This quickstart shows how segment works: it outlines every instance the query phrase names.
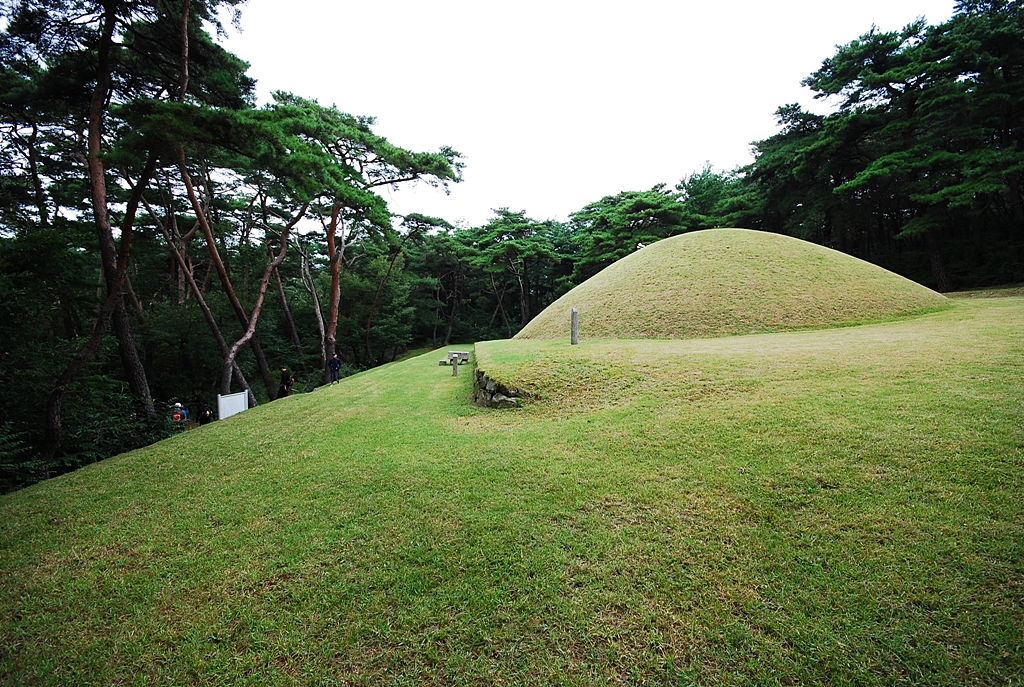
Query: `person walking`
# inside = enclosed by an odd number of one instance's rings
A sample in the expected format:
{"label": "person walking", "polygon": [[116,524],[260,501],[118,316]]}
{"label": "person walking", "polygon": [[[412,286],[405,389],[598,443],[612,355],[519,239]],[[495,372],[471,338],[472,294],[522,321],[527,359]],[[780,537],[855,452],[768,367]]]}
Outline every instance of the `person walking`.
{"label": "person walking", "polygon": [[172,420],[178,428],[178,431],[185,431],[189,416],[187,407],[177,401],[172,408]]}
{"label": "person walking", "polygon": [[211,407],[208,403],[204,403],[199,414],[199,422],[200,426],[208,424],[214,420],[214,413]]}
{"label": "person walking", "polygon": [[340,370],[342,362],[338,353],[335,353],[329,362],[328,365],[331,377],[330,385],[333,386],[335,383],[340,381]]}
{"label": "person walking", "polygon": [[277,397],[279,399],[286,397],[289,395],[290,390],[294,383],[294,379],[288,370],[286,366],[281,366],[280,369],[281,374],[280,385]]}

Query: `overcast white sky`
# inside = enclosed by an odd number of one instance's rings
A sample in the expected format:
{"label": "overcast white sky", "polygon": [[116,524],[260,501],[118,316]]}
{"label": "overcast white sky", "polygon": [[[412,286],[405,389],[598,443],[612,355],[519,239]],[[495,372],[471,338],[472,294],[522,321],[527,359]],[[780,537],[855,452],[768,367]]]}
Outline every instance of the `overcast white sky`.
{"label": "overcast white sky", "polygon": [[954,0],[743,0],[634,0],[628,4],[573,1],[360,0],[249,0],[242,10],[242,34],[230,29],[227,48],[250,63],[262,102],[275,90],[286,90],[353,114],[377,117],[376,131],[403,148],[432,151],[445,144],[465,155],[464,182],[453,186],[450,196],[425,186],[387,194],[393,213],[420,212],[474,225],[485,223],[495,207],[524,210],[535,219],[561,218],[606,195],[676,182],[709,162],[720,171],[751,162],[750,143],[777,132],[773,112],[784,103],[798,102],[823,112],[799,83],[836,49],[875,26],[895,31],[922,15],[933,25],[951,17]]}

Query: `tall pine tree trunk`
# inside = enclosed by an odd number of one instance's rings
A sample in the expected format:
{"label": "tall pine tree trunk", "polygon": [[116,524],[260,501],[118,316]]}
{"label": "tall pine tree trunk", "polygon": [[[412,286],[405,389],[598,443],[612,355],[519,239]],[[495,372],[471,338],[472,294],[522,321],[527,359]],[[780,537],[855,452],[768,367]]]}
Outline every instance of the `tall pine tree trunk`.
{"label": "tall pine tree trunk", "polygon": [[[109,293],[98,314],[91,337],[78,351],[72,361],[57,380],[48,400],[44,438],[41,456],[45,478],[49,478],[51,465],[60,447],[62,435],[62,411],[63,401],[70,386],[95,355],[108,329],[119,303],[123,310],[123,289],[125,281],[134,219],[144,189],[155,168],[155,161],[152,157],[141,178],[133,188],[126,207],[125,218],[122,224],[122,234],[120,250],[115,262],[113,278],[109,285]],[[100,215],[106,218],[105,187],[99,192],[103,197]]]}
{"label": "tall pine tree trunk", "polygon": [[1015,174],[1011,174],[1006,177],[1007,186],[1013,221],[1011,223],[1013,239],[1017,239],[1024,234],[1024,200],[1021,193],[1020,175]]}
{"label": "tall pine tree trunk", "polygon": [[941,293],[945,293],[952,290],[951,281],[946,270],[934,229],[928,229],[926,233],[926,237],[933,276],[936,283],[936,290]]}
{"label": "tall pine tree trunk", "polygon": [[340,266],[344,244],[344,237],[342,237],[342,245],[339,249],[336,243],[336,235],[339,224],[342,207],[341,203],[336,201],[333,206],[330,222],[326,229],[327,248],[331,281],[325,339],[326,357],[324,370],[326,379],[328,378],[326,362],[332,358],[337,346],[336,333],[340,300]]}
{"label": "tall pine tree trunk", "polygon": [[398,257],[401,253],[402,246],[408,236],[406,236],[399,245],[397,252],[392,256],[385,274],[381,280],[375,294],[368,317],[365,333],[365,340],[367,353],[369,360],[369,364],[372,366],[376,364],[375,357],[372,351],[370,343],[370,335],[372,323],[380,297],[386,282],[391,274],[395,263]]}
{"label": "tall pine tree trunk", "polygon": [[295,345],[297,353],[299,357],[301,369],[305,371],[307,367],[300,339],[286,296],[281,278],[279,273],[279,269],[275,269],[274,273],[276,280],[277,288],[282,307],[285,314],[293,344]]}
{"label": "tall pine tree trunk", "polygon": [[248,324],[243,336],[232,345],[225,360],[224,374],[225,380],[230,378],[231,369],[240,348],[254,338],[256,326],[263,306],[271,275],[275,272],[283,261],[288,247],[287,237],[289,232],[305,214],[309,203],[307,201],[291,222],[282,229],[281,240],[281,245],[278,255],[272,259],[266,267],[258,288],[258,292]]}
{"label": "tall pine tree trunk", "polygon": [[503,300],[507,286],[507,282],[504,286],[499,296],[494,280],[493,275],[491,275],[490,278],[492,289],[497,299],[503,323],[506,327],[508,334],[508,338],[512,338],[513,335],[511,329],[510,323],[503,305]]}
{"label": "tall pine tree trunk", "polygon": [[[110,53],[116,21],[114,7],[105,6],[103,27],[97,50],[98,63],[97,78],[89,108],[87,161],[96,231],[108,293],[117,292],[112,317],[113,330],[117,338],[121,360],[133,395],[144,404],[147,415],[154,418],[155,412],[145,372],[133,339],[120,285],[115,286],[117,279],[117,253],[108,211],[105,171],[101,157],[101,141],[103,117],[110,85]],[[134,204],[128,203],[121,233],[131,230],[139,198],[135,196]],[[155,169],[156,160],[152,155],[138,183],[138,197]]]}
{"label": "tall pine tree trunk", "polygon": [[51,478],[51,466],[59,450],[62,437],[62,411],[63,401],[70,386],[94,356],[109,328],[112,313],[120,296],[119,289],[115,289],[108,296],[101,308],[90,338],[78,351],[72,361],[59,377],[48,399],[44,437],[40,457],[43,470],[42,479]]}
{"label": "tall pine tree trunk", "polygon": [[297,249],[301,256],[300,270],[302,281],[304,286],[310,294],[312,299],[320,336],[320,365],[324,378],[324,385],[330,382],[327,364],[327,360],[325,327],[321,304],[314,280],[311,272],[308,252],[297,242]]}
{"label": "tall pine tree trunk", "polygon": [[[214,337],[220,347],[223,358],[227,360],[230,349],[211,310],[205,300],[202,288],[195,282],[194,271],[187,263],[183,250],[179,250],[178,246],[186,243],[177,234],[173,220],[173,214],[167,225],[162,222],[147,202],[146,207],[151,217],[160,229],[163,234],[180,273],[192,291]],[[240,367],[235,362],[229,366],[228,375],[232,373],[239,384],[247,394],[250,408],[259,405]],[[222,384],[222,393],[230,393],[230,376]]]}
{"label": "tall pine tree trunk", "polygon": [[[238,299],[223,261],[220,256],[210,224],[200,203],[186,165],[184,149],[179,143],[176,150],[178,167],[192,207],[196,215],[205,238],[210,256],[237,319],[246,331],[249,327],[249,317]],[[273,380],[258,338],[254,334],[247,340],[255,356],[259,370],[270,399],[275,398],[276,385]]]}

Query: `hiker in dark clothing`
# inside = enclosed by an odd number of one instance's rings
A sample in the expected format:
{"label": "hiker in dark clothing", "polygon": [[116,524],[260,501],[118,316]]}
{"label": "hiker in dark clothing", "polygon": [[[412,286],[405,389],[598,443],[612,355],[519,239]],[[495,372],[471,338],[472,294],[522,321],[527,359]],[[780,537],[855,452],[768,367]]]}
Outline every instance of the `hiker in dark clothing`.
{"label": "hiker in dark clothing", "polygon": [[285,365],[280,367],[281,375],[280,386],[277,397],[278,399],[287,397],[294,382],[294,379]]}
{"label": "hiker in dark clothing", "polygon": [[333,386],[335,383],[340,381],[340,370],[342,362],[338,353],[335,353],[329,362],[328,365],[330,371],[331,379],[330,385]]}
{"label": "hiker in dark clothing", "polygon": [[214,412],[208,403],[204,403],[199,413],[199,423],[201,426],[212,422],[214,418]]}

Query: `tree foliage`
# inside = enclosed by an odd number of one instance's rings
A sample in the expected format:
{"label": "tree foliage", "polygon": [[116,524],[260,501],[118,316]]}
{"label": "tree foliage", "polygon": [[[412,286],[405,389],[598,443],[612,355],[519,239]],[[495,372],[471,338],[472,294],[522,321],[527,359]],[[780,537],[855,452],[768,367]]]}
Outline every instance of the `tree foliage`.
{"label": "tree foliage", "polygon": [[761,200],[752,224],[756,227],[798,235],[860,256],[942,290],[1024,280],[1024,208],[1020,191],[1024,156],[1021,144],[1024,103],[1024,19],[1020,2],[981,0],[958,3],[955,15],[945,24],[930,27],[918,20],[898,32],[872,30],[839,49],[803,82],[820,97],[838,101],[837,111],[827,116],[812,115],[793,104],[778,110],[781,133],[756,144],[756,158],[744,177]]}

